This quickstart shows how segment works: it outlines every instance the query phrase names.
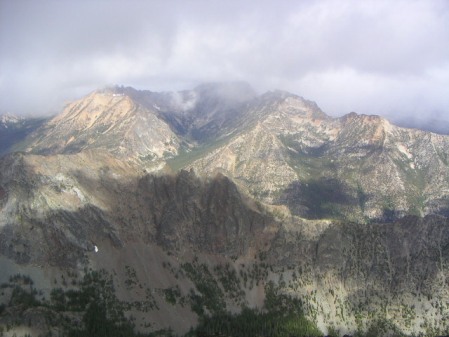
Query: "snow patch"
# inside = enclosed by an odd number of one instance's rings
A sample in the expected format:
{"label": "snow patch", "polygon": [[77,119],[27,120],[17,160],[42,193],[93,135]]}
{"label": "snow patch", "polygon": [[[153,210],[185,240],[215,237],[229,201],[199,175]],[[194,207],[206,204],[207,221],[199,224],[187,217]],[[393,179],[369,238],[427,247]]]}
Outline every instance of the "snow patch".
{"label": "snow patch", "polygon": [[289,147],[286,147],[291,151],[297,153],[299,152],[293,148]]}
{"label": "snow patch", "polygon": [[[0,116],[0,121],[2,124],[11,123],[17,123],[23,119],[23,118],[18,117],[10,114],[8,113],[7,113]],[[4,126],[7,128],[7,125]]]}
{"label": "snow patch", "polygon": [[85,196],[84,195],[77,187],[73,187],[72,189],[75,193],[80,201],[85,202],[86,200]]}
{"label": "snow patch", "polygon": [[95,245],[94,246],[94,250],[96,254],[98,251],[99,251],[97,246]]}

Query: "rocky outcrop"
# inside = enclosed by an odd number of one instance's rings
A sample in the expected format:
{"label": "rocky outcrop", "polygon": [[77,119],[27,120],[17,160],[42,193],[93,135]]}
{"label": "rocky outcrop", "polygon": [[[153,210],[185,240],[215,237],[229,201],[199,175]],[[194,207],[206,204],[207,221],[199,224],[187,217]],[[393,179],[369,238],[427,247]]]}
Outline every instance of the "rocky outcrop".
{"label": "rocky outcrop", "polygon": [[270,227],[277,228],[275,222],[252,202],[242,196],[235,185],[226,177],[219,174],[207,182],[203,181],[192,172],[182,171],[175,176],[166,176],[162,177],[146,176],[139,183],[138,192],[145,201],[148,214],[152,217],[154,228],[154,239],[162,246],[177,250],[199,250],[215,254],[221,254],[227,256],[245,256],[250,248],[257,249],[263,246],[263,242],[268,242],[271,238],[270,234],[264,234]]}
{"label": "rocky outcrop", "polygon": [[[156,243],[168,250],[179,251],[199,251],[228,256],[243,256],[251,249],[257,249],[272,238],[270,228],[275,230],[277,226],[273,218],[265,213],[262,208],[241,194],[234,183],[224,176],[218,175],[208,180],[201,179],[192,172],[182,171],[175,175],[156,176],[152,175],[129,175],[125,171],[137,169],[121,163],[112,157],[104,157],[101,165],[97,158],[80,155],[48,157],[15,154],[3,159],[0,179],[2,188],[1,245],[1,253],[19,263],[48,263],[60,266],[68,265],[75,266],[82,260],[86,252],[93,251],[94,242],[108,239],[113,245],[120,246],[138,239],[143,241]],[[96,165],[90,165],[91,161],[97,161]]]}

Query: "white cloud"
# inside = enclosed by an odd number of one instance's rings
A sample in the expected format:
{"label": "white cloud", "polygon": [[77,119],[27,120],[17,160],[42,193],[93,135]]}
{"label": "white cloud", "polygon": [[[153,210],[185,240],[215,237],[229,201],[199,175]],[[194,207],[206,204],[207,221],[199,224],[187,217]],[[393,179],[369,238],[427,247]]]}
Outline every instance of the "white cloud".
{"label": "white cloud", "polygon": [[339,114],[355,110],[360,113],[399,114],[440,112],[449,116],[446,89],[449,85],[449,4],[444,0],[357,1],[353,0],[291,1],[262,0],[256,3],[237,1],[122,1],[7,1],[0,2],[0,81],[1,111],[28,113],[52,111],[60,107],[64,99],[87,93],[94,88],[114,83],[155,90],[183,89],[203,81],[247,80],[260,90],[285,89],[314,100],[328,113]]}

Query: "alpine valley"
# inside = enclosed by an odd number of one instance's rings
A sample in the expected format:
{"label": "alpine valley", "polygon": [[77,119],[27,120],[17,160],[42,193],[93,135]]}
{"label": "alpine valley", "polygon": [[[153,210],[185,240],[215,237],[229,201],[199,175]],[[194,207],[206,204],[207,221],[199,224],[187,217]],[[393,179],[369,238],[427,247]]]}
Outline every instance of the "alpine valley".
{"label": "alpine valley", "polygon": [[336,119],[325,114],[315,103],[288,92],[276,91],[258,95],[247,83],[209,83],[187,91],[159,93],[118,86],[98,90],[66,106],[58,116],[46,119],[29,119],[4,115],[0,123],[0,336],[325,336],[434,336],[449,335],[449,136],[416,129],[399,128],[382,117],[351,113]]}

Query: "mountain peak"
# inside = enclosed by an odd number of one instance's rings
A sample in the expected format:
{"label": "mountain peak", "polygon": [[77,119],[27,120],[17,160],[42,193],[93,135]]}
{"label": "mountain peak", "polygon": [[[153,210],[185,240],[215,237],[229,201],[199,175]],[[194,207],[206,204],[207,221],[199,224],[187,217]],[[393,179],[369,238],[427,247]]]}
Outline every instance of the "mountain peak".
{"label": "mountain peak", "polygon": [[134,99],[131,95],[138,92],[132,88],[114,87],[94,91],[89,95],[66,106],[63,112],[50,120],[46,127],[33,135],[32,143],[28,150],[37,153],[44,154],[67,153],[76,153],[87,150],[105,150],[119,158],[150,164],[152,170],[153,164],[157,166],[159,159],[176,154],[179,146],[178,137],[171,131],[169,126],[158,117],[155,111],[144,106]]}
{"label": "mountain peak", "polygon": [[134,104],[128,95],[117,89],[101,89],[93,92],[77,101],[73,102],[66,106],[62,113],[58,115],[49,122],[55,124],[69,120],[70,120],[72,124],[77,124],[82,128],[89,128],[95,124],[101,117],[101,123],[106,124],[108,119],[115,119],[123,116],[131,111]]}
{"label": "mountain peak", "polygon": [[352,112],[350,113],[345,115],[340,118],[340,119],[344,124],[351,123],[360,123],[364,125],[370,125],[378,127],[384,127],[385,129],[389,129],[393,126],[392,125],[387,119],[383,117],[378,115],[374,115],[358,114],[356,112]]}
{"label": "mountain peak", "polygon": [[360,120],[377,121],[384,120],[384,118],[378,115],[373,115],[359,114],[355,112],[351,112],[347,114],[342,116],[341,118],[344,120],[354,120],[358,119]]}
{"label": "mountain peak", "polygon": [[326,119],[330,117],[324,113],[314,101],[307,100],[302,97],[286,91],[279,90],[269,91],[262,95],[259,100],[260,101],[259,106],[267,105],[272,107],[267,111],[271,114],[276,111],[289,114],[288,115],[304,118],[317,119]]}
{"label": "mountain peak", "polygon": [[133,87],[121,85],[115,84],[117,85],[108,86],[95,90],[96,93],[103,94],[107,94],[119,96],[131,96],[135,93],[139,91]]}

